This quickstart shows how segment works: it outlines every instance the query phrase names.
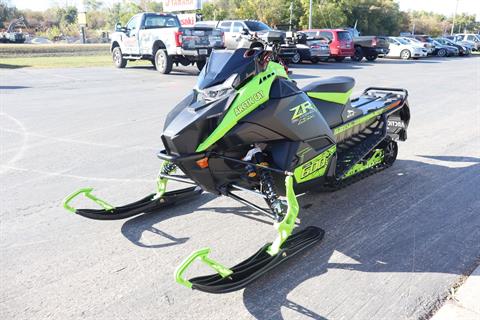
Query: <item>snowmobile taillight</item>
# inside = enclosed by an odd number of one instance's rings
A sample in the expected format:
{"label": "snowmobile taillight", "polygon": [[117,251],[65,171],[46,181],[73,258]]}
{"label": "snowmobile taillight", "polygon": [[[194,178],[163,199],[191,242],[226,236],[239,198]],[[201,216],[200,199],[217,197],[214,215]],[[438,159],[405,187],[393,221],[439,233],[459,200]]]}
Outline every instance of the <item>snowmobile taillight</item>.
{"label": "snowmobile taillight", "polygon": [[196,161],[196,162],[199,167],[203,169],[208,168],[209,164],[208,163],[208,157],[206,157],[201,159]]}

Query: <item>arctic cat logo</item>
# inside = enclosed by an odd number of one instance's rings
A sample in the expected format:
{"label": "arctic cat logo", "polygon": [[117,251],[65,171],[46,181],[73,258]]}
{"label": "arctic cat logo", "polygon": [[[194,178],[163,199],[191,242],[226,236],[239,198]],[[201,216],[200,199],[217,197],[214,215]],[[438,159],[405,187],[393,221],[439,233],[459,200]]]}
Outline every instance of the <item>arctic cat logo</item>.
{"label": "arctic cat logo", "polygon": [[315,106],[311,103],[307,101],[297,106],[290,109],[293,113],[291,121],[300,125],[315,117],[314,116]]}
{"label": "arctic cat logo", "polygon": [[250,97],[248,98],[239,105],[234,109],[235,116],[238,116],[246,110],[264,97],[262,92],[260,91],[258,91]]}

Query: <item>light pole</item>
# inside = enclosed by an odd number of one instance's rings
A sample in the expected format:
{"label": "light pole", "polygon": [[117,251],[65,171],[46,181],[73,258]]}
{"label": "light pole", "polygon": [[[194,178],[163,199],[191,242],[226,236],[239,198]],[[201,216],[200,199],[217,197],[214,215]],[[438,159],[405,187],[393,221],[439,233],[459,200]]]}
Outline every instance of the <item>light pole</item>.
{"label": "light pole", "polygon": [[293,30],[292,29],[292,23],[293,7],[293,1],[291,1],[290,8],[289,7],[290,11],[290,16],[289,27],[289,31]]}
{"label": "light pole", "polygon": [[309,15],[308,28],[311,29],[312,27],[312,0],[310,0],[309,3]]}
{"label": "light pole", "polygon": [[459,0],[457,0],[456,3],[455,12],[453,17],[451,31],[451,35],[453,35],[453,34],[455,23],[456,16],[459,2]]}

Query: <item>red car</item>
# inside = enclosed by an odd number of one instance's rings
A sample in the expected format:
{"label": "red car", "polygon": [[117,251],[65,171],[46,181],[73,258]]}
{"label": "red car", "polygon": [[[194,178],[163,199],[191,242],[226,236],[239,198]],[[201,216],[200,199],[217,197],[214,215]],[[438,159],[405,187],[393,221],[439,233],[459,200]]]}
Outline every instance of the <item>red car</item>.
{"label": "red car", "polygon": [[345,57],[349,57],[353,56],[355,51],[353,39],[349,32],[345,30],[341,29],[309,29],[300,32],[306,33],[308,37],[316,38],[314,37],[322,37],[326,38],[330,40],[329,44],[330,48],[330,57],[335,59],[338,62],[344,61]]}

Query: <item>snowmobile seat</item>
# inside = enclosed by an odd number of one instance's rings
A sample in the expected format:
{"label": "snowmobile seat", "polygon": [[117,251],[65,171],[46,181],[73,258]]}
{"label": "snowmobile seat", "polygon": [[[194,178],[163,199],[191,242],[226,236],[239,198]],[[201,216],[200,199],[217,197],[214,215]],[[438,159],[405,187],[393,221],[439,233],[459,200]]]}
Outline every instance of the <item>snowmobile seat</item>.
{"label": "snowmobile seat", "polygon": [[303,91],[307,93],[326,92],[345,93],[349,91],[353,88],[355,84],[355,80],[350,77],[337,76],[337,77],[328,78],[311,83],[302,89]]}
{"label": "snowmobile seat", "polygon": [[349,102],[351,91],[355,84],[355,80],[350,77],[344,77],[340,76],[313,82],[302,89],[312,100],[312,101],[323,116],[331,129],[344,123],[346,121],[361,114],[361,110],[353,110]]}

